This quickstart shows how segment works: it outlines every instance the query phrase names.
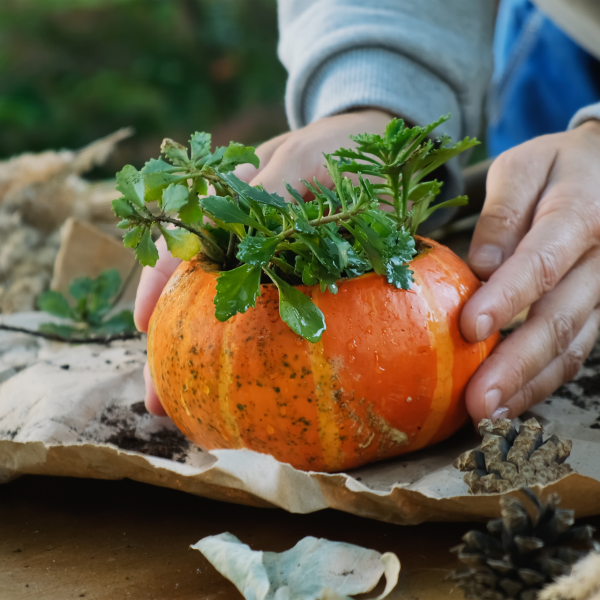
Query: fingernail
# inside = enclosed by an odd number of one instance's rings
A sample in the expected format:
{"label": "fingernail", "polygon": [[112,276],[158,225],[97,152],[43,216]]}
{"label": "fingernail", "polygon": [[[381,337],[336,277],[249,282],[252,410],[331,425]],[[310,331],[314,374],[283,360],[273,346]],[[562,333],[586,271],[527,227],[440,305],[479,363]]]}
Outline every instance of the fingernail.
{"label": "fingernail", "polygon": [[246,163],[239,165],[235,168],[234,173],[238,178],[244,181],[248,182],[257,174],[258,170],[254,166],[250,164]]}
{"label": "fingernail", "polygon": [[488,268],[497,267],[502,263],[503,255],[503,251],[499,246],[488,244],[483,244],[469,253],[469,261],[472,266],[479,268]]}
{"label": "fingernail", "polygon": [[493,325],[493,319],[489,315],[485,314],[480,314],[476,321],[476,334],[477,340],[481,342],[487,338],[491,334]]}
{"label": "fingernail", "polygon": [[493,389],[488,391],[485,395],[485,400],[486,414],[493,419],[495,413],[499,410],[499,406],[502,398],[500,390],[496,389]]}
{"label": "fingernail", "polygon": [[501,419],[508,419],[509,417],[509,409],[504,407],[503,407],[496,409],[493,413],[491,418],[494,422]]}

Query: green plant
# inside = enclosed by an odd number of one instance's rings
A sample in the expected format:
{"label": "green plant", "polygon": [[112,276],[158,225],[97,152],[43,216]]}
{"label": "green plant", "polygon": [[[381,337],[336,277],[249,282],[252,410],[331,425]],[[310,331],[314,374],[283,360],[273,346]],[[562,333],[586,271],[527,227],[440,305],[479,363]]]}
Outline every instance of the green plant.
{"label": "green plant", "polygon": [[[236,177],[232,172],[237,165],[247,163],[259,166],[253,148],[234,143],[211,152],[211,136],[206,133],[195,133],[190,140],[190,149],[170,139],[164,140],[161,150],[166,159],[151,159],[140,172],[129,164],[117,175],[118,189],[123,196],[113,202],[114,213],[123,219],[119,226],[126,230],[124,245],[133,248],[142,265],[154,266],[159,256],[151,235],[155,228],[162,234],[171,253],[186,261],[201,251],[219,264],[222,272],[218,280],[215,299],[216,317],[223,321],[254,306],[261,289],[261,279],[278,287],[280,316],[294,332],[312,342],[318,341],[326,327],[322,313],[307,296],[294,287],[298,284],[317,285],[336,294],[338,280],[374,271],[397,288],[408,289],[413,281],[408,264],[416,253],[414,234],[419,224],[438,208],[465,204],[466,198],[462,197],[437,205],[432,205],[441,188],[441,182],[422,180],[441,164],[478,142],[469,138],[448,147],[449,137],[430,140],[428,134],[450,117],[443,117],[426,127],[407,128],[402,120],[392,118],[383,136],[370,134],[351,136],[358,146],[324,156],[335,187],[331,190],[316,180],[302,182],[315,197],[306,201],[290,184],[285,185],[296,203],[286,203],[282,197],[257,186],[253,187]],[[358,186],[342,174],[357,173]],[[374,177],[381,181],[374,183],[362,175]],[[206,195],[211,184],[215,194]]]}
{"label": "green plant", "polygon": [[96,278],[83,277],[75,279],[69,287],[69,294],[76,302],[73,307],[64,295],[56,291],[45,291],[38,298],[38,305],[40,309],[54,316],[71,320],[70,324],[43,323],[39,328],[40,332],[68,339],[84,339],[94,336],[128,333],[136,331],[132,311],[124,310],[111,316],[109,314],[118,300],[118,295],[121,288],[121,277],[116,269],[109,269],[104,271]]}

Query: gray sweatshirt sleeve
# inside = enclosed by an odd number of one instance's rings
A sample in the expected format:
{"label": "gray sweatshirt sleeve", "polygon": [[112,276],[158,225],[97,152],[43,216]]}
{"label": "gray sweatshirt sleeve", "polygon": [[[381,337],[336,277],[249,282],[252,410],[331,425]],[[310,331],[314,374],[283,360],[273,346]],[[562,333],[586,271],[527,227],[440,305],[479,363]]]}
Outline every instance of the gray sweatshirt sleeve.
{"label": "gray sweatshirt sleeve", "polygon": [[581,109],[574,115],[569,124],[568,129],[572,129],[588,121],[593,120],[600,120],[600,103],[596,103],[585,107]]}
{"label": "gray sweatshirt sleeve", "polygon": [[492,67],[493,1],[482,0],[280,0],[279,9],[280,40],[279,55],[289,74],[286,92],[286,108],[291,128],[298,128],[317,119],[359,107],[378,107],[402,117],[412,123],[422,125],[437,119],[443,114],[452,113],[452,120],[445,124],[447,133],[455,140],[466,135],[476,135],[479,129],[484,95],[489,83]]}
{"label": "gray sweatshirt sleeve", "polygon": [[[360,107],[381,108],[415,125],[425,125],[448,113],[453,117],[435,133],[447,133],[455,141],[467,135],[476,136],[480,128],[484,97],[492,73],[493,2],[489,0],[279,0],[280,58],[287,70],[286,109],[291,128],[296,129],[316,120]],[[445,183],[441,200],[461,194],[462,183],[460,163],[455,159],[449,163],[445,174],[440,174]],[[427,225],[427,229],[436,228],[455,211],[438,211]]]}

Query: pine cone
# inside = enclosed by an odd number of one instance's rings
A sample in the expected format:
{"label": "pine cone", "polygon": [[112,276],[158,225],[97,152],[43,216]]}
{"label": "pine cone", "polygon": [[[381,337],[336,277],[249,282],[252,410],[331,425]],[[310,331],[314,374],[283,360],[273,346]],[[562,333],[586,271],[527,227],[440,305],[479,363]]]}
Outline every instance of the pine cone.
{"label": "pine cone", "polygon": [[454,461],[453,466],[461,471],[467,471],[464,480],[473,494],[505,492],[516,488],[538,484],[543,485],[556,481],[572,472],[571,466],[565,463],[572,449],[572,442],[554,435],[543,442],[543,427],[533,418],[520,425],[518,433],[509,419],[501,419],[494,422],[488,419],[482,420],[478,427],[483,439],[480,448],[465,452]]}
{"label": "pine cone", "polygon": [[470,568],[466,571],[454,572],[451,577],[464,590],[466,599],[483,600],[535,600],[543,587],[557,577],[569,572],[572,565],[586,554],[564,544],[576,542],[584,543],[587,551],[592,547],[594,528],[588,525],[573,528],[574,511],[556,508],[560,499],[555,495],[550,496],[547,503],[542,503],[532,491],[524,487],[520,490],[534,506],[533,517],[519,499],[506,495],[500,499],[502,518],[490,521],[487,526],[488,533],[472,530],[462,537],[464,543],[450,550],[457,553],[460,561]]}

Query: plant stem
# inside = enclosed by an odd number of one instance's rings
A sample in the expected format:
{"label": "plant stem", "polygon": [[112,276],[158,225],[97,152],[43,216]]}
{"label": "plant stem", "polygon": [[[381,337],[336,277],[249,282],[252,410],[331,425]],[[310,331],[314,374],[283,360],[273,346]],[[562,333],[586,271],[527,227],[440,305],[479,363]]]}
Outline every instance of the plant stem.
{"label": "plant stem", "polygon": [[[345,219],[348,219],[358,213],[364,211],[366,207],[358,206],[348,211],[341,211],[343,212],[328,215],[319,219],[319,218],[309,221],[309,224],[314,227],[324,224],[341,221]],[[291,228],[281,232],[277,237],[283,240],[289,237],[295,233],[295,229]]]}
{"label": "plant stem", "polygon": [[134,332],[118,334],[114,334],[102,337],[78,338],[69,338],[54,334],[31,330],[23,328],[0,324],[0,330],[22,333],[54,341],[58,341],[66,343],[79,344],[107,344],[113,341],[123,340],[140,339],[142,335],[138,332]]}

